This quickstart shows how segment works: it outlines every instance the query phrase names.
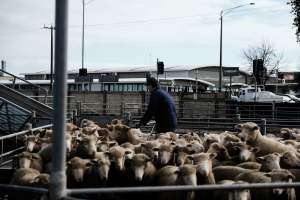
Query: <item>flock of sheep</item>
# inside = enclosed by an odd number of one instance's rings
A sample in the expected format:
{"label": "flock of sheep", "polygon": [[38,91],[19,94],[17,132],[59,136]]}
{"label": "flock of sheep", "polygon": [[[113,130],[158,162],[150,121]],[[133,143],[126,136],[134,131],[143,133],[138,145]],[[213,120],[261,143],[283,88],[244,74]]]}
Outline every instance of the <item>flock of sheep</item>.
{"label": "flock of sheep", "polygon": [[[226,131],[218,134],[198,134],[191,132],[184,134],[178,134],[171,132],[150,135],[143,133],[138,129],[128,127],[119,120],[114,120],[105,127],[100,127],[92,121],[83,120],[80,127],[67,123],[66,145],[67,149],[66,171],[68,188],[107,187],[151,186],[184,185],[223,184],[227,185],[249,183],[292,182],[300,180],[300,154],[298,150],[300,143],[300,130],[283,128],[280,132],[263,136],[257,124],[249,122],[236,125],[236,132],[230,132]],[[19,154],[14,158],[18,168],[12,178],[11,184],[48,188],[52,159],[52,130],[41,130],[37,134],[25,136],[26,151]],[[80,196],[85,198],[114,199],[138,199],[191,200],[195,199],[204,200],[222,199],[233,200],[265,200],[270,199],[295,200],[300,190],[296,188],[285,189],[277,188],[276,189],[219,191],[206,191],[143,193],[127,195],[114,195]]]}

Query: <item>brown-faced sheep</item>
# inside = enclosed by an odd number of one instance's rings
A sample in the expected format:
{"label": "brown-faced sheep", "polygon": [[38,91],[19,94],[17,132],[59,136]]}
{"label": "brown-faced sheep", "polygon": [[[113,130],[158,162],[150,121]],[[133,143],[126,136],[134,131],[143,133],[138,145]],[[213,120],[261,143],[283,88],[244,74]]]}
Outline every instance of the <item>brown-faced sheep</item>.
{"label": "brown-faced sheep", "polygon": [[258,157],[257,159],[262,165],[260,169],[261,171],[265,172],[269,172],[273,170],[274,169],[281,169],[280,166],[280,159],[281,155],[278,153],[274,153],[272,154],[266,155],[262,157]]}
{"label": "brown-faced sheep", "polygon": [[[224,191],[220,190],[215,191],[213,196],[213,200],[251,200],[251,197],[250,190],[245,189],[243,190]],[[217,184],[227,185],[242,184],[246,184],[246,182],[242,181],[222,180],[224,181],[217,182],[219,183]]]}
{"label": "brown-faced sheep", "polygon": [[[284,169],[276,169],[274,170],[268,174],[265,174],[270,177],[271,177],[271,182],[277,183],[279,182],[283,183],[282,182],[290,183],[294,181],[295,180],[295,176],[289,171]],[[286,188],[285,189],[281,188],[274,188],[273,191],[272,195],[272,199],[277,200],[296,200],[295,188]]]}
{"label": "brown-faced sheep", "polygon": [[288,151],[283,153],[280,159],[280,166],[285,169],[296,168],[300,168],[300,159],[296,156],[297,155],[293,152]]}

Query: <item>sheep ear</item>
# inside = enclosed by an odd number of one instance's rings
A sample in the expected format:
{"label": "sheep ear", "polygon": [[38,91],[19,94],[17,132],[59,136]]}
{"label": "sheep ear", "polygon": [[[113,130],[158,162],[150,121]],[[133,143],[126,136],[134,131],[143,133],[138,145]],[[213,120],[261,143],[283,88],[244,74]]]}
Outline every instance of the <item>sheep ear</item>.
{"label": "sheep ear", "polygon": [[279,153],[275,153],[273,154],[279,157],[281,157],[283,156]]}
{"label": "sheep ear", "polygon": [[259,130],[259,127],[258,126],[254,126],[252,129],[252,131]]}
{"label": "sheep ear", "polygon": [[96,164],[94,160],[90,160],[92,161],[86,163],[86,167],[90,167]]}
{"label": "sheep ear", "polygon": [[71,161],[68,161],[67,164],[67,166],[71,166]]}
{"label": "sheep ear", "polygon": [[131,151],[127,151],[129,150],[125,151],[125,154],[131,154],[133,152]]}
{"label": "sheep ear", "polygon": [[191,160],[193,160],[194,156],[192,155],[187,155],[187,158]]}
{"label": "sheep ear", "polygon": [[149,156],[145,155],[145,161],[147,162],[151,161],[151,158]]}
{"label": "sheep ear", "polygon": [[260,150],[260,148],[258,147],[253,147],[255,148],[251,148],[250,151],[254,153],[258,153]]}
{"label": "sheep ear", "polygon": [[273,176],[272,175],[271,171],[270,173],[264,173],[264,176],[269,177]]}
{"label": "sheep ear", "polygon": [[264,159],[264,157],[257,157],[256,160],[260,162],[262,162]]}
{"label": "sheep ear", "polygon": [[209,156],[210,159],[214,159],[217,155],[217,153],[210,153]]}
{"label": "sheep ear", "polygon": [[109,148],[110,147],[117,145],[117,142],[110,142],[109,144]]}
{"label": "sheep ear", "polygon": [[159,148],[157,147],[152,148],[153,151],[159,151]]}
{"label": "sheep ear", "polygon": [[109,125],[107,124],[106,126],[109,131],[112,131],[113,129],[113,125]]}
{"label": "sheep ear", "polygon": [[289,182],[293,182],[294,181],[296,177],[292,174],[289,174],[288,177]]}
{"label": "sheep ear", "polygon": [[140,145],[141,147],[145,147],[147,145],[145,143],[141,143]]}

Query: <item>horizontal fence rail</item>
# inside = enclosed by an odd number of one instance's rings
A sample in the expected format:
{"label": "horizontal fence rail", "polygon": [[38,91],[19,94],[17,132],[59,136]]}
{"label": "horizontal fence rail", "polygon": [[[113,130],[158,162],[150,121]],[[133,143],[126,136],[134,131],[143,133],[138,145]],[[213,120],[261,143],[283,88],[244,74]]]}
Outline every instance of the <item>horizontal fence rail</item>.
{"label": "horizontal fence rail", "polygon": [[223,185],[218,184],[212,185],[206,185],[190,186],[186,185],[178,186],[157,186],[135,187],[128,187],[106,188],[95,188],[73,189],[68,189],[68,194],[71,195],[85,194],[116,193],[136,193],[151,192],[182,191],[200,191],[223,190],[233,190],[256,189],[262,189],[283,188],[287,188],[300,187],[300,182],[289,183],[283,182],[281,183],[259,183],[245,184]]}

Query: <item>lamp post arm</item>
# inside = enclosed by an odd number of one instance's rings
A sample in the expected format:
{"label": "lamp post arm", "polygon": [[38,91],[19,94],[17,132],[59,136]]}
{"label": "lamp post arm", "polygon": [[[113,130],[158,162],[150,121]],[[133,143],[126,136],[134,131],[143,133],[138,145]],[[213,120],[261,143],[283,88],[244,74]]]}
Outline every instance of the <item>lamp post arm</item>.
{"label": "lamp post arm", "polygon": [[236,9],[247,6],[251,5],[255,5],[255,3],[251,3],[249,4],[245,4],[230,8],[222,10],[220,14],[221,17],[231,12]]}

